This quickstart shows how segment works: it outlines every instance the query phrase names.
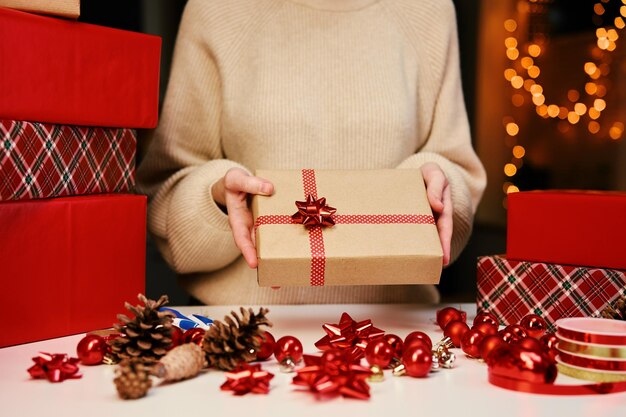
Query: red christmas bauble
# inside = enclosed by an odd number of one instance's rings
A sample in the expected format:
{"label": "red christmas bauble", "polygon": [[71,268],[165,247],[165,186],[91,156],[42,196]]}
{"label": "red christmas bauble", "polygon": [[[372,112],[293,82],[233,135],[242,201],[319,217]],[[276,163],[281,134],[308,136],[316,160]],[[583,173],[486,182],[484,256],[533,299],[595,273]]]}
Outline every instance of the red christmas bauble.
{"label": "red christmas bauble", "polygon": [[460,342],[463,335],[469,330],[469,326],[463,321],[454,320],[447,325],[444,330],[444,336],[449,337],[454,345],[456,347],[460,347]]}
{"label": "red christmas bauble", "polygon": [[394,355],[394,350],[392,346],[382,337],[370,341],[365,349],[365,358],[370,365],[370,366],[377,365],[383,368],[388,367]]}
{"label": "red christmas bauble", "polygon": [[499,331],[498,334],[500,336],[502,340],[508,344],[516,344],[521,338],[517,335],[508,329],[506,328]]}
{"label": "red christmas bauble", "polygon": [[556,365],[552,362],[548,356],[543,353],[524,349],[517,345],[509,345],[495,350],[494,350],[489,357],[488,363],[491,373],[511,379],[516,379],[533,383],[542,383],[540,384],[552,383],[556,379],[557,373]]}
{"label": "red christmas bauble", "polygon": [[383,336],[384,340],[391,346],[393,353],[395,357],[399,358],[402,356],[403,348],[403,340],[398,336],[394,334],[387,334]]}
{"label": "red christmas bauble", "polygon": [[471,329],[473,330],[477,330],[481,332],[486,336],[495,335],[498,333],[498,327],[490,323],[486,322],[484,322],[473,325]]}
{"label": "red christmas bauble", "polygon": [[402,362],[408,375],[412,377],[424,377],[429,373],[432,367],[432,351],[423,343],[415,343],[406,348],[402,356]]}
{"label": "red christmas bauble", "polygon": [[557,336],[553,333],[549,333],[542,336],[539,341],[546,349],[556,349],[556,346],[558,342],[558,340]]}
{"label": "red christmas bauble", "polygon": [[171,339],[172,341],[168,349],[172,349],[177,346],[178,346],[183,343],[183,340],[184,336],[183,332],[180,328],[176,326],[172,326],[171,331]]}
{"label": "red christmas bauble", "polygon": [[538,339],[544,334],[547,328],[546,321],[541,317],[535,314],[529,314],[522,318],[520,322],[520,326],[527,332],[528,336]]}
{"label": "red christmas bauble", "polygon": [[84,336],[79,342],[77,346],[77,355],[81,363],[85,365],[96,365],[101,363],[108,349],[108,345],[103,337],[93,334]]}
{"label": "red christmas bauble", "polygon": [[479,347],[481,358],[486,361],[488,360],[490,354],[496,349],[505,346],[509,346],[502,339],[499,335],[492,335],[484,337],[481,342]]}
{"label": "red christmas bauble", "polygon": [[257,336],[260,342],[260,346],[256,350],[256,360],[263,361],[269,359],[272,355],[274,351],[276,341],[272,334],[266,331],[264,331],[261,335]]}
{"label": "red christmas bauble", "polygon": [[482,312],[477,314],[473,321],[473,325],[475,326],[481,323],[487,323],[491,324],[496,327],[496,330],[498,330],[499,324],[497,317],[492,313],[486,312]]}
{"label": "red christmas bauble", "polygon": [[404,346],[407,347],[413,343],[413,342],[418,340],[424,342],[428,347],[428,349],[432,349],[432,341],[430,337],[425,333],[421,331],[413,331],[407,335],[404,341]]}
{"label": "red christmas bauble", "polygon": [[465,354],[471,357],[476,358],[481,358],[480,345],[485,336],[482,332],[475,329],[466,331],[461,338],[461,348]]}
{"label": "red christmas bauble", "polygon": [[202,345],[204,336],[206,331],[201,328],[192,328],[185,331],[183,335],[183,343],[194,343],[200,346]]}
{"label": "red christmas bauble", "polygon": [[294,363],[298,363],[302,359],[303,351],[303,347],[300,341],[296,338],[292,336],[284,336],[276,341],[274,349],[274,354],[278,362],[282,362],[286,359],[290,358]]}
{"label": "red christmas bauble", "polygon": [[436,316],[436,320],[441,329],[444,330],[449,323],[453,321],[461,321],[465,322],[467,318],[466,312],[452,307],[446,307],[437,311]]}
{"label": "red christmas bauble", "polygon": [[518,339],[518,341],[523,338],[528,336],[527,332],[525,330],[521,325],[517,324],[512,324],[505,327],[505,330],[507,330],[514,334]]}
{"label": "red christmas bauble", "polygon": [[529,350],[540,352],[544,351],[543,345],[536,339],[532,337],[528,336],[519,340],[517,343],[517,345],[524,349]]}

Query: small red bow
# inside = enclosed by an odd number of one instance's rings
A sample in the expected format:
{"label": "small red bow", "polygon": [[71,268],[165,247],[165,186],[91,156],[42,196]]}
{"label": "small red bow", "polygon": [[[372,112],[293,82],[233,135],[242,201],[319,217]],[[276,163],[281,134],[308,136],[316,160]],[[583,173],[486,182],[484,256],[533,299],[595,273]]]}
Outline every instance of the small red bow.
{"label": "small red bow", "polygon": [[327,323],[322,326],[327,335],[322,338],[315,343],[316,347],[321,350],[327,350],[333,348],[343,350],[348,350],[354,358],[359,359],[364,356],[364,351],[369,341],[384,335],[385,331],[374,327],[371,320],[365,320],[358,322],[352,319],[350,315],[344,312],[338,324],[331,324]]}
{"label": "small red bow", "polygon": [[293,221],[296,223],[302,224],[307,227],[316,227],[314,226],[330,227],[334,226],[335,222],[332,216],[336,211],[336,209],[327,205],[324,197],[317,199],[311,195],[307,195],[306,201],[296,201],[295,203],[298,210],[292,217]]}
{"label": "small red bow", "polygon": [[79,360],[78,358],[71,358],[66,354],[52,354],[40,352],[38,356],[31,359],[36,363],[27,370],[31,377],[35,379],[45,378],[52,382],[61,382],[67,379],[74,379],[81,378],[82,374],[78,374],[79,368],[77,364]]}
{"label": "small red bow", "polygon": [[261,394],[267,394],[269,391],[269,382],[274,376],[272,373],[262,370],[260,364],[252,365],[245,363],[243,363],[231,372],[227,372],[225,373],[227,380],[219,387],[224,391],[233,391],[235,395],[244,395],[251,392]]}
{"label": "small red bow", "polygon": [[297,374],[293,379],[292,384],[308,387],[312,392],[323,395],[339,395],[359,399],[368,399],[370,396],[369,392],[370,388],[366,380],[373,372],[366,367],[359,365],[359,360],[353,357],[349,352],[332,349],[327,351],[320,357],[309,355],[304,355],[305,366],[296,370]]}

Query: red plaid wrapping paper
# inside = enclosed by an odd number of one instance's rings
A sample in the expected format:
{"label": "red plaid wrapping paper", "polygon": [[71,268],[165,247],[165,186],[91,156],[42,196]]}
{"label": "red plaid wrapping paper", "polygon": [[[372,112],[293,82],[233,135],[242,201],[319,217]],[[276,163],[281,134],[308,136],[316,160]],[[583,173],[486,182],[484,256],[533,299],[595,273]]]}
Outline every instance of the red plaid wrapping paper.
{"label": "red plaid wrapping paper", "polygon": [[599,316],[601,310],[621,295],[626,294],[626,271],[618,270],[510,260],[500,256],[486,256],[478,258],[477,275],[477,307],[479,311],[488,311],[496,315],[502,324],[516,323],[527,314],[533,313],[544,317],[551,331],[555,331],[555,321],[562,317]]}
{"label": "red plaid wrapping paper", "polygon": [[53,197],[91,194],[128,192],[134,190],[135,178],[136,133],[133,129],[80,127],[29,122],[0,120],[0,201],[35,199]]}

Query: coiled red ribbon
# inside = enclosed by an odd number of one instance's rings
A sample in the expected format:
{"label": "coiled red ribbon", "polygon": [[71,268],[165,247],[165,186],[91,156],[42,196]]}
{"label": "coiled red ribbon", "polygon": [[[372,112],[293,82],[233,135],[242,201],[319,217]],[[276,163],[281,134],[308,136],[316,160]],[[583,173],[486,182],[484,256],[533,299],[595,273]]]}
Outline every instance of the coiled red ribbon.
{"label": "coiled red ribbon", "polygon": [[[435,224],[433,215],[411,214],[371,215],[350,214],[346,215],[338,214],[332,214],[331,217],[334,224]],[[311,254],[311,265],[310,286],[323,286],[325,281],[325,270],[326,260],[323,235],[321,226],[308,227],[309,239]],[[305,199],[313,199],[318,200],[315,171],[313,169],[302,169],[302,176]],[[303,223],[289,215],[263,215],[258,217],[255,223],[255,229],[262,225],[281,224],[292,224]]]}

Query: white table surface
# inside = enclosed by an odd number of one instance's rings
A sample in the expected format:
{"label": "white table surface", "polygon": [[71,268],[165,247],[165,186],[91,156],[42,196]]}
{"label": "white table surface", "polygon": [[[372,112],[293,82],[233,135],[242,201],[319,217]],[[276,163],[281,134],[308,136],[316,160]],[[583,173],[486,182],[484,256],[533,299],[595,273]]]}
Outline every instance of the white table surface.
{"label": "white table surface", "polygon": [[[33,416],[208,416],[273,416],[379,416],[392,417],[409,415],[422,416],[539,416],[562,417],[587,416],[626,416],[626,393],[592,396],[551,396],[511,392],[488,384],[486,364],[466,358],[457,348],[457,368],[431,373],[427,378],[393,377],[387,370],[385,381],[371,384],[371,398],[365,401],[341,398],[319,401],[310,392],[300,392],[300,388],[291,384],[292,374],[282,374],[273,358],[262,366],[274,374],[269,395],[248,394],[239,398],[219,389],[225,378],[223,372],[211,370],[191,380],[160,386],[156,382],[146,398],[125,402],[118,398],[113,384],[114,366],[81,366],[83,378],[54,384],[44,380],[31,380],[26,370],[34,362],[30,359],[40,351],[75,355],[76,346],[82,334],[0,349],[0,417]],[[436,307],[397,305],[306,305],[302,306],[270,306],[270,318],[275,326],[270,330],[276,338],[293,334],[303,342],[305,353],[317,354],[314,342],[324,335],[321,325],[327,322],[337,323],[342,312],[346,311],[357,321],[370,318],[376,327],[403,337],[413,330],[426,331],[436,343],[443,335],[434,322]],[[182,312],[203,314],[219,320],[234,308],[226,306],[180,308]],[[475,314],[475,305],[461,305],[468,313],[470,324]],[[583,383],[565,376],[558,376],[557,383]]]}

